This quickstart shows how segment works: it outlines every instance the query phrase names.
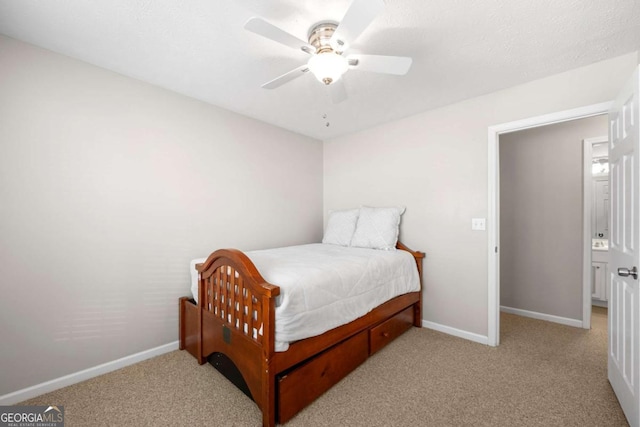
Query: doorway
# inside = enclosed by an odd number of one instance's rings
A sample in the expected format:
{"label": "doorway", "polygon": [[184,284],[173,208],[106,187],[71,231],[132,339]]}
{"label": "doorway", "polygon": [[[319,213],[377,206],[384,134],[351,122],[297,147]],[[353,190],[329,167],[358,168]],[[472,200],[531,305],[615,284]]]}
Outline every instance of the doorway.
{"label": "doorway", "polygon": [[[592,242],[591,248],[585,248],[584,259],[584,280],[590,279],[592,305],[606,309],[610,295],[610,279],[608,258],[609,238],[610,195],[609,188],[609,136],[601,136],[583,140],[583,161],[584,179],[583,183],[584,193],[583,204],[584,236],[585,242],[590,238]],[[590,324],[585,320],[585,327],[589,328]],[[597,313],[602,314],[603,310],[599,309]]]}
{"label": "doorway", "polygon": [[[606,258],[605,245],[594,250],[594,260],[599,256],[605,258],[594,264],[583,255],[590,255],[593,233],[583,236],[583,224],[592,225],[592,211],[584,212],[583,201],[597,178],[600,185],[606,177],[591,178],[591,161],[586,168],[583,160],[584,140],[594,135],[606,134],[608,126],[607,115],[589,117],[537,127],[501,135],[499,144],[500,204],[500,309],[505,312],[576,327],[589,327],[583,321],[583,303],[590,304],[583,296],[583,276],[588,283],[601,285],[605,282]],[[602,238],[594,240],[599,243],[608,242],[604,236],[607,230],[599,217]],[[604,293],[589,293],[604,301]],[[585,170],[588,174],[588,186],[583,184]],[[595,268],[583,269],[583,265],[595,265]],[[599,279],[594,282],[590,276]],[[589,150],[589,160],[593,150]]]}
{"label": "doorway", "polygon": [[[515,132],[599,115],[607,113],[612,103],[607,102],[577,109],[560,112],[518,121],[495,126],[489,128],[488,142],[489,160],[489,173],[488,192],[489,196],[488,237],[489,270],[488,275],[488,306],[489,310],[488,323],[488,344],[492,346],[499,346],[500,336],[499,332],[500,324],[500,255],[499,251],[500,233],[500,156],[499,143],[500,137]],[[583,311],[582,315],[583,327],[589,327],[591,315],[591,288],[589,280],[588,289],[583,284]],[[586,319],[589,325],[583,324]]]}

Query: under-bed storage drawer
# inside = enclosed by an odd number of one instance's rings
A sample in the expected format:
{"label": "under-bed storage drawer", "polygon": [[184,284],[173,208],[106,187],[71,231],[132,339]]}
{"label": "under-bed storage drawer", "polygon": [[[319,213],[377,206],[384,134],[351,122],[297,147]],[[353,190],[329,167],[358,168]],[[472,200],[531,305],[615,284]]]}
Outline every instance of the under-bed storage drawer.
{"label": "under-bed storage drawer", "polygon": [[411,306],[385,321],[379,325],[371,328],[369,332],[370,346],[370,354],[373,354],[385,346],[407,330],[412,327],[414,318],[414,308]]}
{"label": "under-bed storage drawer", "polygon": [[364,331],[329,349],[282,376],[278,376],[278,406],[279,422],[284,423],[343,378],[361,364],[368,358],[368,331]]}

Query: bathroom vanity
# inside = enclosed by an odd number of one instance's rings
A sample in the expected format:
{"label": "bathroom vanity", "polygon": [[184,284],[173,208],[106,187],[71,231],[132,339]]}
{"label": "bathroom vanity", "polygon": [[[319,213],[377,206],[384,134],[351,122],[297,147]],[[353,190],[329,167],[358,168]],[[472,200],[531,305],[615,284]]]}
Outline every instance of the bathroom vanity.
{"label": "bathroom vanity", "polygon": [[610,276],[608,270],[608,246],[606,240],[599,239],[595,239],[592,248],[592,272],[591,276],[592,284],[592,304],[606,307],[609,298],[610,286]]}

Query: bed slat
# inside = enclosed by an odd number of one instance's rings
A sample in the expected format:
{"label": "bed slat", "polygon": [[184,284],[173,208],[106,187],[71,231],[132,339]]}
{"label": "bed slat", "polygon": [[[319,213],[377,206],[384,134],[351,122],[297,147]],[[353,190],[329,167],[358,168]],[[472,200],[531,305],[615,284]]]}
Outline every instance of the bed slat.
{"label": "bed slat", "polygon": [[249,289],[245,289],[246,291],[246,296],[243,302],[244,309],[246,309],[247,323],[246,321],[247,326],[247,330],[250,336],[253,338],[253,313],[251,303],[253,297],[252,293]]}

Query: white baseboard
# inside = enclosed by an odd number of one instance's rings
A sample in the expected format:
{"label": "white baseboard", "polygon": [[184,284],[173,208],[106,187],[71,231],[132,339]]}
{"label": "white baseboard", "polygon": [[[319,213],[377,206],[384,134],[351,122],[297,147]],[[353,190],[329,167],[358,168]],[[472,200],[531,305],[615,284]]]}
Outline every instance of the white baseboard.
{"label": "white baseboard", "polygon": [[427,328],[465,339],[481,344],[488,345],[488,337],[463,330],[458,329],[440,324],[430,321],[422,320],[422,326]]}
{"label": "white baseboard", "polygon": [[144,360],[164,354],[178,349],[179,341],[174,342],[128,356],[68,375],[4,395],[0,397],[0,405],[12,405],[67,386],[81,382],[124,367],[138,363]]}
{"label": "white baseboard", "polygon": [[568,318],[536,312],[504,306],[500,306],[500,311],[507,313],[514,314],[535,319],[548,321],[565,325],[575,327],[582,328],[583,324],[582,320]]}

